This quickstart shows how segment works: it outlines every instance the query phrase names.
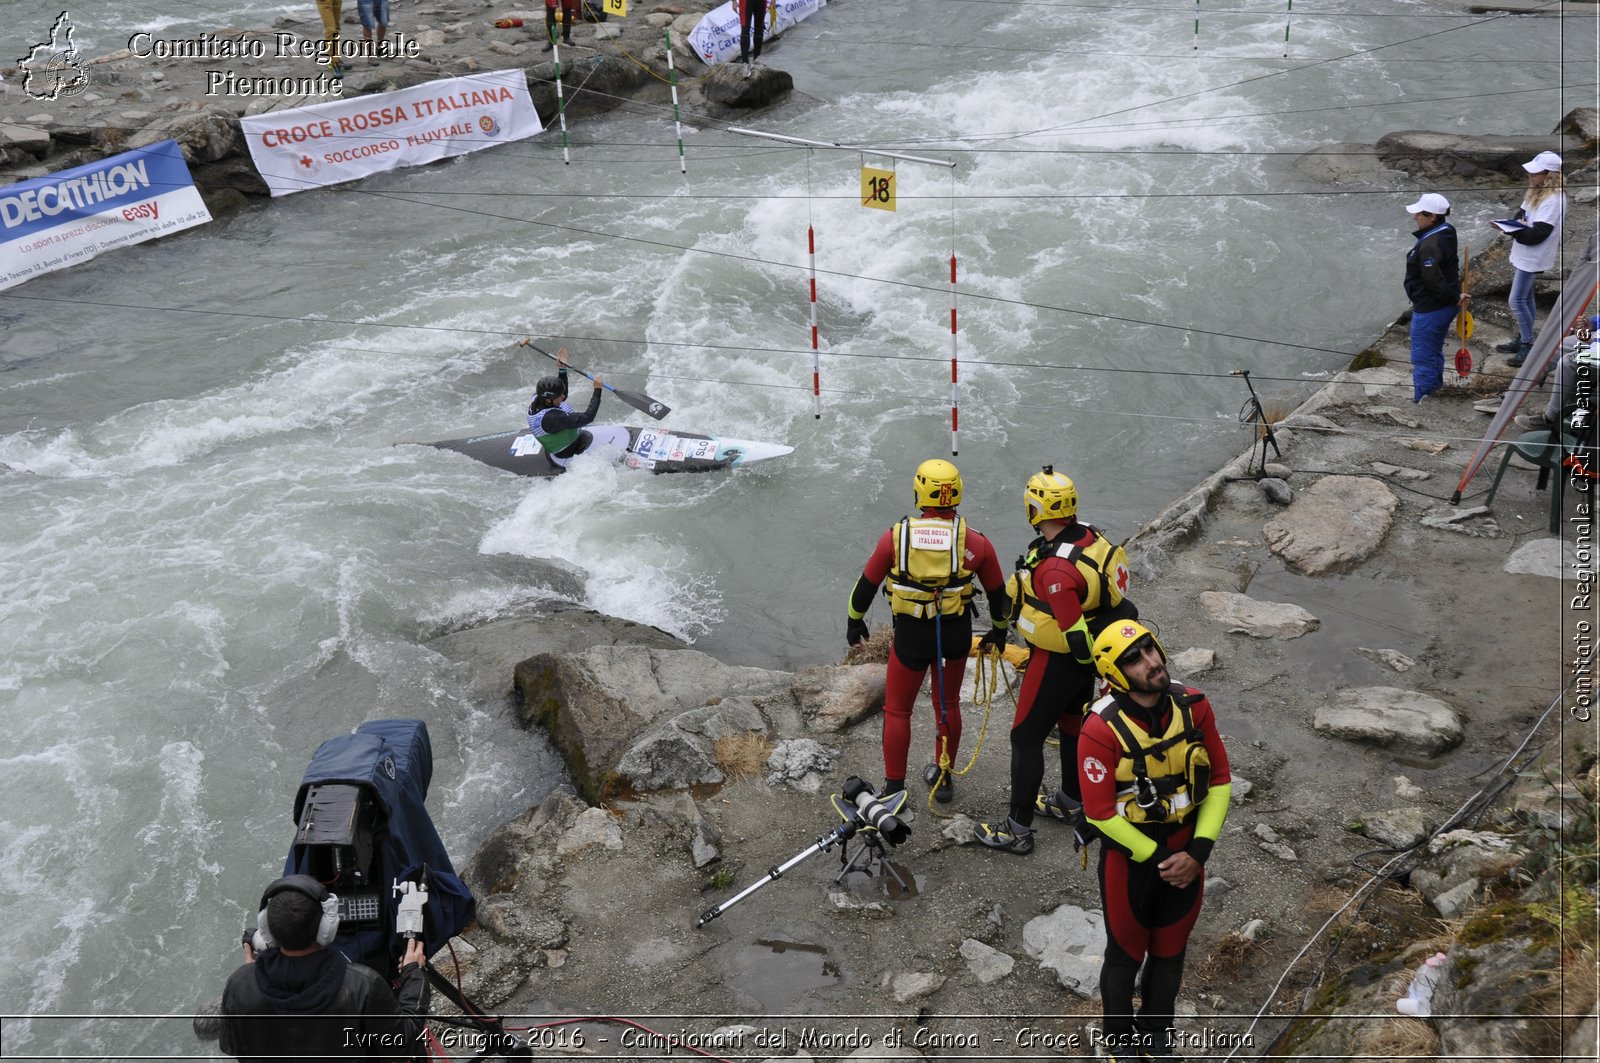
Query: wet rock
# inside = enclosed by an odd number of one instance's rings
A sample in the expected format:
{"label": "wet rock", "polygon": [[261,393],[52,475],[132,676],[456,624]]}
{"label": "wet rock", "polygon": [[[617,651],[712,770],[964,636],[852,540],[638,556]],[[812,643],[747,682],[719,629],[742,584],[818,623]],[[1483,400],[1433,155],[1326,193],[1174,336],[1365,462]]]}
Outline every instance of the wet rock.
{"label": "wet rock", "polygon": [[1009,975],[1015,966],[1015,961],[1013,957],[975,939],[969,938],[962,941],[959,947],[959,953],[966,962],[968,969],[980,983],[987,984]]}
{"label": "wet rock", "polygon": [[975,842],[976,822],[964,814],[957,813],[941,821],[941,837],[958,845],[966,845]]}
{"label": "wet rock", "polygon": [[1394,789],[1397,797],[1404,799],[1421,799],[1425,794],[1425,790],[1411,782],[1408,777],[1401,775],[1393,777]]}
{"label": "wet rock", "polygon": [[1421,526],[1481,537],[1496,537],[1499,533],[1498,525],[1488,518],[1490,511],[1487,507],[1479,506],[1465,509],[1448,509],[1423,516],[1419,522]]}
{"label": "wet rock", "polygon": [[821,789],[826,777],[832,774],[838,751],[824,746],[812,739],[794,739],[781,742],[774,748],[767,761],[767,781],[769,785],[788,784],[808,793],[815,793]]}
{"label": "wet rock", "polygon": [[[1404,171],[1423,184],[1444,181],[1456,188],[1461,180],[1484,180],[1522,177],[1521,164],[1538,152],[1552,148],[1550,136],[1521,136],[1475,135],[1418,130],[1388,132],[1374,145],[1377,156],[1385,165]],[[1556,150],[1571,151],[1579,146],[1563,144]]]}
{"label": "wet rock", "polygon": [[236,115],[222,107],[202,107],[193,111],[184,111],[165,117],[142,129],[127,140],[126,148],[132,150],[168,139],[176,140],[186,160],[191,163],[213,163],[243,150],[243,139]]}
{"label": "wet rock", "polygon": [[1227,880],[1219,876],[1214,876],[1205,878],[1204,887],[1204,893],[1207,898],[1212,899],[1219,898],[1232,890],[1232,884]]}
{"label": "wet rock", "polygon": [[1228,631],[1260,638],[1294,639],[1317,628],[1321,622],[1306,610],[1291,603],[1262,602],[1245,595],[1232,592],[1207,591],[1200,594],[1199,599],[1202,608]]}
{"label": "wet rock", "polygon": [[1366,818],[1361,832],[1367,837],[1397,849],[1408,849],[1420,844],[1437,825],[1437,818],[1424,807],[1408,806],[1377,813]]}
{"label": "wet rock", "polygon": [[1480,881],[1475,878],[1469,878],[1448,890],[1431,898],[1430,902],[1442,917],[1454,918],[1460,915],[1470,904],[1480,888]]}
{"label": "wet rock", "polygon": [[885,902],[869,900],[844,889],[830,889],[828,893],[829,901],[836,911],[865,915],[877,918],[888,918],[894,915],[893,909]]}
{"label": "wet rock", "polygon": [[1559,999],[1559,981],[1562,965],[1558,949],[1530,936],[1507,935],[1475,947],[1452,949],[1450,970],[1435,991],[1432,1018],[1440,1034],[1439,1058],[1511,1060],[1553,1055],[1560,1050],[1560,1021],[1548,1019],[1549,1001]]}
{"label": "wet rock", "polygon": [[895,975],[891,982],[891,992],[896,1002],[903,1003],[933,994],[943,987],[947,980],[945,976],[932,972],[904,972]]}
{"label": "wet rock", "polygon": [[1409,482],[1417,482],[1431,478],[1432,474],[1428,471],[1394,465],[1379,461],[1369,462],[1369,467],[1379,475]]}
{"label": "wet rock", "polygon": [[1388,424],[1392,424],[1409,429],[1416,430],[1422,427],[1421,422],[1406,411],[1396,407],[1377,405],[1364,407],[1359,411],[1371,419]]}
{"label": "wet rock", "polygon": [[1490,883],[1506,881],[1526,860],[1529,854],[1516,837],[1485,831],[1455,830],[1433,837],[1427,844],[1428,860],[1411,873],[1410,884],[1428,896],[1436,896],[1471,878]]}
{"label": "wet rock", "polygon": [[1460,716],[1446,703],[1431,696],[1400,688],[1382,686],[1338,690],[1328,702],[1317,707],[1314,717],[1314,729],[1329,736],[1388,748],[1393,747],[1431,757],[1459,745],[1464,735]]}
{"label": "wet rock", "polygon": [[1413,659],[1393,649],[1381,648],[1358,647],[1357,652],[1369,659],[1386,666],[1398,673],[1409,671],[1415,664]]}
{"label": "wet rock", "polygon": [[6,123],[0,123],[0,148],[11,149],[37,157],[41,157],[49,152],[52,138],[46,130],[29,126]]}
{"label": "wet rock", "polygon": [[1052,912],[1029,920],[1024,926],[1022,934],[1024,948],[1029,956],[1039,961],[1041,967],[1055,971],[1061,985],[1080,997],[1091,1000],[1098,996],[1098,983],[1106,939],[1102,916],[1071,905],[1063,905]]}
{"label": "wet rock", "polygon": [[556,845],[556,855],[563,857],[576,854],[596,847],[611,850],[620,850],[623,844],[620,826],[610,813],[600,808],[590,808],[579,814],[573,826],[558,839]]}
{"label": "wet rock", "polygon": [[1294,500],[1294,492],[1287,482],[1275,477],[1264,477],[1257,481],[1257,485],[1264,495],[1271,501],[1277,504],[1287,506]]}
{"label": "wet rock", "polygon": [[1561,579],[1578,569],[1577,551],[1573,544],[1556,538],[1538,538],[1526,542],[1513,551],[1504,564],[1503,570],[1509,573],[1529,574]]}
{"label": "wet rock", "polygon": [[[513,674],[523,722],[543,725],[562,754],[580,790],[594,802],[622,774],[645,788],[722,780],[709,744],[716,738],[760,721],[753,699],[787,696],[791,675],[757,668],[731,667],[694,650],[669,651],[631,646],[604,646],[573,654],[544,653],[518,663]],[[711,712],[689,711],[704,707]],[[737,704],[721,705],[732,698]]]}
{"label": "wet rock", "polygon": [[764,107],[787,95],[793,88],[793,77],[786,71],[758,64],[751,65],[749,78],[745,77],[743,65],[736,62],[725,62],[714,67],[710,75],[699,84],[700,93],[710,102],[735,110],[743,110]]}
{"label": "wet rock", "polygon": [[1269,548],[1294,569],[1306,575],[1317,575],[1363,560],[1376,550],[1389,530],[1399,501],[1383,483],[1370,477],[1326,476],[1298,495],[1289,509],[1267,521],[1262,530]]}
{"label": "wet rock", "polygon": [[885,698],[886,671],[880,664],[848,666],[813,666],[795,673],[791,689],[801,711],[811,729],[828,733],[836,732],[861,721],[881,710]]}
{"label": "wet rock", "polygon": [[1293,474],[1293,470],[1288,466],[1278,462],[1266,462],[1263,466],[1263,471],[1267,476],[1283,480],[1288,480]]}
{"label": "wet rock", "polygon": [[1197,677],[1213,670],[1216,666],[1216,655],[1213,650],[1202,648],[1188,648],[1172,655],[1167,663],[1172,679],[1182,682],[1189,678]]}

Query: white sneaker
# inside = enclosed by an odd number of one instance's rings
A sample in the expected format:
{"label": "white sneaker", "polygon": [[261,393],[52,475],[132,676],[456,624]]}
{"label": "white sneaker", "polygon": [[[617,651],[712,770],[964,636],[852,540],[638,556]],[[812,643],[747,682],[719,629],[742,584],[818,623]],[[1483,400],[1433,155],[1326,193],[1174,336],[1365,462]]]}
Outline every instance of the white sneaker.
{"label": "white sneaker", "polygon": [[742,78],[744,79],[748,79],[752,76],[753,70],[751,63],[747,62],[743,65]]}

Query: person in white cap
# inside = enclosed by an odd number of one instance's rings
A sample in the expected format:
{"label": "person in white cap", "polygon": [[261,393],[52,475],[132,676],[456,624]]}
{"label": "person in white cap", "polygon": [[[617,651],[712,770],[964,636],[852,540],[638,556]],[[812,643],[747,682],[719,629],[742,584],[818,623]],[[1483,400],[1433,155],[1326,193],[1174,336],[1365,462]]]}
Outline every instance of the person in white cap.
{"label": "person in white cap", "polygon": [[1429,192],[1405,208],[1414,217],[1416,242],[1407,256],[1404,288],[1413,308],[1410,332],[1414,401],[1418,402],[1442,386],[1445,341],[1451,324],[1471,298],[1461,290],[1456,231],[1447,219],[1451,206],[1443,195]]}
{"label": "person in white cap", "polygon": [[1534,296],[1534,280],[1538,274],[1554,267],[1560,247],[1559,233],[1564,217],[1567,199],[1561,169],[1564,161],[1555,152],[1543,151],[1522,166],[1528,176],[1528,191],[1513,221],[1524,225],[1509,232],[1514,242],[1509,256],[1514,273],[1508,301],[1518,326],[1518,337],[1496,346],[1496,350],[1511,355],[1507,362],[1514,367],[1523,365],[1534,339],[1536,307]]}

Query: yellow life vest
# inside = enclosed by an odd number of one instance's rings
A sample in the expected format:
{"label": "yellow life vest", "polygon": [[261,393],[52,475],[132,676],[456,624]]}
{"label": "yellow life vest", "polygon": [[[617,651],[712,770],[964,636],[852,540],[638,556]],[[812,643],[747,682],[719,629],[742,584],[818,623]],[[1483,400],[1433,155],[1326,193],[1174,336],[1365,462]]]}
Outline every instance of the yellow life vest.
{"label": "yellow life vest", "polygon": [[894,528],[895,556],[883,593],[890,599],[891,613],[925,620],[938,615],[955,616],[964,612],[974,594],[974,572],[966,568],[967,524],[962,517],[946,518],[921,516],[903,518]]}
{"label": "yellow life vest", "polygon": [[[1194,725],[1190,705],[1200,697],[1188,694],[1181,685],[1173,684],[1168,694],[1171,720],[1164,734],[1147,744],[1140,736],[1146,734],[1130,720],[1112,695],[1101,698],[1091,709],[1109,725],[1123,751],[1115,769],[1117,813],[1134,824],[1180,823],[1190,817],[1204,800],[1209,787],[1210,762],[1201,731]],[[1086,760],[1084,770],[1087,775],[1091,767]]]}
{"label": "yellow life vest", "polygon": [[1068,545],[1060,538],[1052,542],[1036,538],[1025,557],[1019,559],[1017,571],[1008,579],[1007,592],[1012,601],[1012,619],[1025,640],[1034,647],[1058,653],[1073,653],[1067,638],[1043,597],[1034,591],[1032,573],[1046,558],[1061,555],[1077,568],[1087,586],[1081,604],[1085,643],[1090,642],[1112,620],[1137,618],[1137,609],[1123,597],[1130,578],[1127,559],[1121,547],[1095,532],[1095,538],[1086,546]]}

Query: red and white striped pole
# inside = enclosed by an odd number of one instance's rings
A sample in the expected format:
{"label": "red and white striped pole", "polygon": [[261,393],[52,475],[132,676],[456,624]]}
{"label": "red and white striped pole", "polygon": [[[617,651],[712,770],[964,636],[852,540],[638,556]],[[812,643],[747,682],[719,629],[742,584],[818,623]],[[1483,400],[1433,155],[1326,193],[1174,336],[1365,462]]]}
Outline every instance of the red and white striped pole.
{"label": "red and white striped pole", "polygon": [[810,266],[809,289],[810,315],[810,330],[812,353],[814,417],[819,420],[821,415],[820,396],[820,360],[816,314],[817,291],[816,278],[814,228],[808,224],[808,247]]}
{"label": "red and white striped pole", "polygon": [[951,347],[951,408],[952,456],[958,456],[958,369],[957,346],[957,318],[956,295],[957,263],[956,257],[953,252],[950,261],[951,305],[950,311]]}

